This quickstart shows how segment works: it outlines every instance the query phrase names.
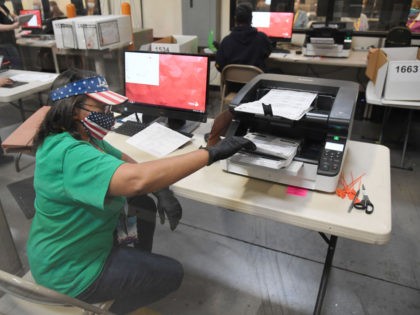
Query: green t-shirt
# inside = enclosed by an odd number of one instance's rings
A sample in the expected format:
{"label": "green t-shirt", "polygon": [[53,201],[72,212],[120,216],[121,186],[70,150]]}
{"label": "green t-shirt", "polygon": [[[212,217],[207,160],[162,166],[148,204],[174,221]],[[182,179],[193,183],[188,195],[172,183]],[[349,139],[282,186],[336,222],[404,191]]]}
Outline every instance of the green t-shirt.
{"label": "green t-shirt", "polygon": [[32,223],[27,246],[27,251],[31,272],[37,283],[74,297],[81,293],[98,277],[111,250],[113,243],[113,233],[117,225],[120,212],[126,199],[122,197],[106,197],[110,181],[117,168],[124,163],[120,158],[122,153],[104,141],[98,141],[97,144],[104,152],[97,149],[87,142],[74,139],[71,135],[66,132],[47,137],[36,153],[36,164],[34,176],[34,186],[36,194],[35,205],[36,212]]}

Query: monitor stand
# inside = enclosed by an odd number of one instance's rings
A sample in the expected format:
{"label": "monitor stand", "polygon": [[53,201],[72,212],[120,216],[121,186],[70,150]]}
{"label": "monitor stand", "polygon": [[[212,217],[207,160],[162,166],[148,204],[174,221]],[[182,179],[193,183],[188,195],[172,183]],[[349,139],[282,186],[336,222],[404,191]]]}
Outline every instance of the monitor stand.
{"label": "monitor stand", "polygon": [[287,46],[287,44],[283,45],[280,42],[274,41],[272,43],[273,48],[272,52],[276,53],[280,53],[289,54],[290,52],[291,51],[287,49],[283,46]]}
{"label": "monitor stand", "polygon": [[157,122],[171,129],[181,133],[192,134],[194,130],[198,128],[200,126],[200,122],[186,120],[169,118],[165,117],[160,117],[145,115],[143,113],[142,119],[143,123],[150,124],[156,122]]}

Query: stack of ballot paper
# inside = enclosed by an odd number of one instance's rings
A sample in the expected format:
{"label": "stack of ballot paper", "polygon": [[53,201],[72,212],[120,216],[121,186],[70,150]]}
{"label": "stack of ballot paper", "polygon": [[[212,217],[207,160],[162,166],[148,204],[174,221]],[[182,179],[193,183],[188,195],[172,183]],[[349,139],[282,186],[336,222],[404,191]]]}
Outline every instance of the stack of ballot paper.
{"label": "stack of ballot paper", "polygon": [[167,155],[174,151],[192,139],[183,135],[156,122],[126,140],[126,142],[135,147],[154,156],[158,157],[162,157]]}
{"label": "stack of ballot paper", "polygon": [[234,108],[235,111],[265,115],[262,104],[271,105],[272,115],[282,117],[292,120],[300,120],[311,108],[311,106],[317,95],[316,93],[305,92],[289,90],[276,89],[272,89],[260,99],[252,102],[242,104]]}
{"label": "stack of ballot paper", "polygon": [[296,154],[300,143],[299,141],[277,137],[271,135],[267,135],[256,133],[249,133],[243,137],[245,137],[255,143],[257,149],[251,153],[245,152],[240,152],[234,155],[231,159],[232,162],[246,163],[275,169],[283,168],[289,166]]}

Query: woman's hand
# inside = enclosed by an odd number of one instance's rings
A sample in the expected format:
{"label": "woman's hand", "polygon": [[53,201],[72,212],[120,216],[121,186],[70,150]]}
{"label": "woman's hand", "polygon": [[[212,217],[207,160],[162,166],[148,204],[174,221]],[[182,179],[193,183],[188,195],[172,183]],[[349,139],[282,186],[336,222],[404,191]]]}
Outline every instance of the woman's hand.
{"label": "woman's hand", "polygon": [[13,83],[13,82],[14,81],[9,78],[0,78],[0,87],[2,86],[9,85]]}

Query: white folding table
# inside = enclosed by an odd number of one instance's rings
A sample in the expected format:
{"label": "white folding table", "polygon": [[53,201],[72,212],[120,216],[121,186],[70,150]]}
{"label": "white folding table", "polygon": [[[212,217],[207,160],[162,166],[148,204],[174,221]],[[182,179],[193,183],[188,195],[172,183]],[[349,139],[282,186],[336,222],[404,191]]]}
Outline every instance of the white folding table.
{"label": "white folding table", "polygon": [[[314,311],[314,315],[320,313],[338,236],[370,244],[385,244],[390,238],[392,225],[391,220],[390,157],[389,149],[381,145],[353,141],[349,141],[347,155],[342,169],[345,174],[357,176],[364,174],[362,181],[368,191],[369,197],[376,209],[370,216],[362,211],[347,212],[352,200],[342,199],[335,194],[313,191],[308,191],[305,197],[287,194],[287,186],[266,181],[229,173],[223,171],[219,163],[207,166],[174,184],[173,188],[176,194],[183,197],[236,211],[258,216],[312,230],[319,232],[328,245],[328,248]],[[104,139],[139,162],[157,159],[141,151],[126,142],[128,137],[111,132]],[[210,131],[211,121],[206,124],[202,124],[195,134],[190,144],[176,151],[172,155],[182,154],[198,148],[204,144],[203,135]]]}

